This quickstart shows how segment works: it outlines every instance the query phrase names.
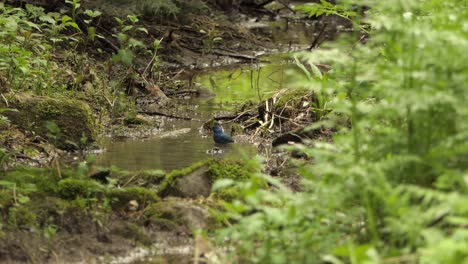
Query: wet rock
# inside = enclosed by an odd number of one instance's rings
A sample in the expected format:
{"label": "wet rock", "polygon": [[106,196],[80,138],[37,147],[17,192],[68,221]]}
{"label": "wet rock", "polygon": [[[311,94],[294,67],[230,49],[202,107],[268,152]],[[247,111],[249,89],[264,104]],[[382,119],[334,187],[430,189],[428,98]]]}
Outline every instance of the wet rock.
{"label": "wet rock", "polygon": [[77,149],[95,140],[96,135],[94,125],[91,109],[87,104],[81,101],[72,99],[56,99],[48,97],[38,96],[27,93],[7,94],[8,106],[2,101],[0,101],[0,108],[13,108],[19,110],[14,112],[12,110],[3,114],[8,117],[12,124],[17,126],[20,130],[27,131],[31,131],[40,136],[47,139],[56,146],[63,149]]}
{"label": "wet rock", "polygon": [[206,197],[210,195],[211,189],[211,184],[209,178],[206,174],[208,169],[206,165],[199,168],[184,176],[177,179],[175,183],[172,187],[170,193],[174,196],[189,198],[195,198],[201,196]]}
{"label": "wet rock", "polygon": [[155,224],[159,223],[161,219],[168,221],[170,221],[176,225],[186,227],[188,230],[193,229],[207,229],[213,226],[214,220],[207,209],[202,205],[192,201],[175,198],[169,198],[165,200],[152,205],[145,215],[154,221]]}
{"label": "wet rock", "polygon": [[[172,196],[186,198],[206,197],[210,195],[213,183],[220,179],[232,179],[238,181],[242,181],[248,179],[252,173],[258,172],[256,167],[246,165],[246,163],[234,160],[218,159],[210,159],[197,163],[196,163],[189,167],[179,170],[175,170],[167,174],[162,182],[158,187],[158,195],[161,197],[167,197]],[[220,198],[232,197],[231,192],[226,196],[221,194]]]}
{"label": "wet rock", "polygon": [[286,144],[295,143],[301,143],[305,140],[311,139],[315,138],[321,134],[321,133],[320,129],[314,129],[312,130],[301,128],[280,135],[272,141],[272,145],[273,147]]}

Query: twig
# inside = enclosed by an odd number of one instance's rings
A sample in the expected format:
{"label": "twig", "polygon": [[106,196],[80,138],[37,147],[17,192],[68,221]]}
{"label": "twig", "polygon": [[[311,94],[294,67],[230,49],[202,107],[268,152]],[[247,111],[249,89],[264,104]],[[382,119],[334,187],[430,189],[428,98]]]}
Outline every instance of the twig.
{"label": "twig", "polygon": [[319,41],[322,36],[325,32],[325,30],[327,27],[327,23],[323,23],[323,27],[321,28],[319,33],[312,43],[310,47],[309,46],[309,51],[310,51],[315,48],[319,45]]}
{"label": "twig", "polygon": [[5,101],[6,107],[9,107],[9,103],[7,99],[2,92],[1,96],[4,101]]}
{"label": "twig", "polygon": [[225,56],[240,59],[252,61],[256,61],[259,59],[255,56],[254,56],[243,54],[229,52],[225,52],[220,50],[215,50],[217,49],[213,50],[212,49],[212,53],[216,55],[223,56]]}
{"label": "twig", "polygon": [[254,109],[249,109],[245,111],[240,113],[240,114],[226,116],[222,116],[214,117],[214,120],[225,120],[229,119],[230,121],[228,122],[232,122],[240,118],[240,117],[247,116],[251,116],[253,115],[249,112],[253,110]]}
{"label": "twig", "polygon": [[296,11],[292,9],[289,5],[280,0],[276,0],[287,9],[293,13],[294,14],[296,14]]}
{"label": "twig", "polygon": [[198,94],[199,92],[198,90],[194,89],[184,89],[186,90],[175,91],[164,93],[167,95],[172,95],[189,94]]}
{"label": "twig", "polygon": [[135,177],[139,176],[139,174],[134,174],[129,180],[122,185],[122,188],[127,186],[130,182],[132,182]]}
{"label": "twig", "polygon": [[168,114],[155,111],[138,111],[138,113],[149,115],[153,115],[162,116],[170,118],[186,120],[193,120],[192,118],[188,117],[175,116],[175,115]]}

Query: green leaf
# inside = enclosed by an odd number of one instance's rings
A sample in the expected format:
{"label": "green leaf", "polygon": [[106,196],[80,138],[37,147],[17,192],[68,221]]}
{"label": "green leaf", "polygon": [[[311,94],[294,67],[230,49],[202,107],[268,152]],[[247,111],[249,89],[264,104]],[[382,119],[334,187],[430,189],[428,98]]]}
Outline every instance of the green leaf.
{"label": "green leaf", "polygon": [[300,62],[297,56],[294,56],[294,59],[296,64],[305,74],[310,81],[312,78],[310,73],[306,68],[302,62]]}
{"label": "green leaf", "polygon": [[64,24],[67,26],[69,26],[76,29],[81,32],[81,30],[77,23],[73,22],[68,22]]}
{"label": "green leaf", "polygon": [[25,204],[29,202],[30,200],[30,198],[28,196],[20,195],[18,197],[18,202],[21,204]]}
{"label": "green leaf", "polygon": [[219,180],[218,180],[213,184],[212,189],[213,192],[217,191],[221,189],[225,189],[229,187],[232,187],[235,183],[235,181],[231,179],[221,179]]}
{"label": "green leaf", "polygon": [[127,18],[133,23],[135,23],[139,21],[138,17],[135,15],[127,15]]}
{"label": "green leaf", "polygon": [[324,78],[323,77],[323,76],[320,70],[315,64],[311,63],[309,64],[311,67],[312,71],[316,77],[317,76],[320,79]]}
{"label": "green leaf", "polygon": [[132,28],[133,30],[133,26],[132,25],[128,25],[122,28],[122,32],[126,32],[131,30]]}
{"label": "green leaf", "polygon": [[143,27],[138,27],[137,30],[143,32],[147,34],[149,34],[147,29]]}
{"label": "green leaf", "polygon": [[39,16],[39,20],[45,22],[46,22],[50,24],[54,25],[56,24],[56,20],[50,16],[49,15],[45,15],[40,17]]}
{"label": "green leaf", "polygon": [[88,9],[84,11],[84,14],[92,18],[94,18],[98,17],[102,15],[102,12],[101,12],[97,10],[90,10]]}
{"label": "green leaf", "polygon": [[63,15],[65,16],[62,16],[61,20],[63,24],[64,24],[69,21],[72,21],[72,18],[67,15]]}

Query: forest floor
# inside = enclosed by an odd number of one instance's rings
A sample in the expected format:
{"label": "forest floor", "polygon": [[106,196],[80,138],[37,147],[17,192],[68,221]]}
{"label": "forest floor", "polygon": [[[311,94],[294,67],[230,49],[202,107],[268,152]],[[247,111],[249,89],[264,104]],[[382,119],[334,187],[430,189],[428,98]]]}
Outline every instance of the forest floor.
{"label": "forest floor", "polygon": [[[60,161],[70,153],[70,145],[51,140],[50,131],[27,131],[14,121],[25,117],[12,115],[13,124],[1,138],[5,148],[13,153],[8,162],[8,168],[24,165],[46,167],[45,171],[28,168],[7,171],[2,180],[33,178],[41,191],[32,191],[31,200],[22,205],[17,193],[10,197],[6,192],[0,194],[0,210],[9,211],[5,223],[16,228],[0,230],[0,261],[7,263],[35,262],[80,263],[132,263],[150,256],[152,263],[190,263],[194,250],[214,251],[202,237],[194,237],[190,228],[211,229],[219,225],[208,212],[208,208],[220,207],[219,198],[229,198],[229,194],[211,194],[212,183],[221,175],[241,180],[249,171],[241,161],[208,160],[184,169],[170,172],[134,172],[86,168],[84,173],[89,180],[63,180],[69,175],[79,175],[77,171],[61,168]],[[179,98],[198,96],[208,91],[194,84],[194,76],[208,69],[235,64],[250,64],[259,60],[261,56],[294,50],[291,45],[277,45],[270,32],[248,29],[245,24],[287,17],[291,20],[300,19],[285,11],[246,10],[234,19],[224,15],[219,9],[211,15],[191,15],[189,24],[179,21],[161,22],[142,19],[139,23],[149,34],[138,33],[139,39],[148,46],[158,39],[160,47],[150,56],[137,55],[131,67],[110,67],[107,61],[111,52],[119,52],[118,43],[107,38],[111,33],[105,34],[102,41],[77,51],[62,49],[62,53],[77,52],[89,58],[68,77],[73,79],[80,78],[77,89],[81,92],[73,95],[74,99],[80,99],[90,106],[82,106],[99,124],[89,134],[95,137],[119,130],[124,137],[149,136],[147,132],[161,118],[191,119],[194,112],[177,102]],[[221,122],[238,128],[253,141],[263,140],[267,146],[298,143],[308,139],[330,140],[331,131],[325,129],[305,130],[306,126],[318,120],[319,116],[311,110],[310,103],[316,100],[313,91],[288,92],[283,90],[257,104],[247,104],[229,112],[218,113],[204,125],[208,131],[214,122]],[[105,96],[88,97],[102,81],[101,74],[106,74],[109,79],[125,75],[119,81],[125,84],[125,100],[136,109],[130,114],[117,111],[116,102]],[[299,191],[300,183],[289,165],[289,155],[282,151],[268,161],[265,172],[274,176],[289,176],[281,178],[291,187]],[[328,39],[334,39],[344,22],[332,17],[324,17],[315,24],[316,36],[309,44],[313,48]],[[35,109],[31,104],[49,99],[14,94],[7,102],[18,108]],[[72,113],[82,108],[63,108],[64,112],[71,111],[65,124],[72,127],[79,123],[85,124],[87,120],[75,119]],[[105,32],[113,19],[110,15],[103,15],[100,28]],[[109,190],[94,186],[95,181],[103,185],[113,184],[123,188]],[[69,63],[57,52],[54,59],[59,63]],[[292,153],[295,157],[307,160],[303,153]],[[84,157],[90,152],[89,147],[79,152]],[[157,195],[147,192],[153,188],[157,189]],[[104,108],[108,114],[101,114]],[[64,134],[67,128],[61,127]],[[56,193],[57,197],[46,192]]]}

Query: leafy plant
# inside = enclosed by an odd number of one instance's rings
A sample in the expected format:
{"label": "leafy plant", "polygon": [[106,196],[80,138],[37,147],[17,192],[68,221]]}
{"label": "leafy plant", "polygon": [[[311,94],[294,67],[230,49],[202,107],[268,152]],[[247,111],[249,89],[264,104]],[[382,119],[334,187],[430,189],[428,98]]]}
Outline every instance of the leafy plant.
{"label": "leafy plant", "polygon": [[139,20],[136,15],[128,15],[126,20],[121,19],[115,16],[115,19],[119,25],[118,33],[112,35],[118,40],[120,44],[120,48],[117,54],[113,54],[113,60],[117,62],[121,62],[127,67],[132,65],[135,56],[135,52],[139,49],[146,49],[144,43],[132,37],[130,33],[139,31],[140,32],[148,33],[146,29],[147,28],[135,26]]}
{"label": "leafy plant", "polygon": [[[365,17],[356,14],[355,32],[312,52],[299,54],[299,58],[312,64],[326,63],[332,66],[331,70],[323,73],[321,78],[310,76],[309,86],[327,94],[327,108],[332,110],[316,126],[331,126],[337,131],[331,143],[314,141],[314,147],[300,147],[314,162],[298,168],[302,175],[303,192],[293,193],[275,179],[264,175],[255,175],[249,183],[229,183],[240,190],[241,198],[228,203],[219,217],[229,225],[218,234],[222,246],[232,246],[231,259],[237,263],[463,263],[468,261],[467,233],[468,213],[467,201],[468,141],[467,125],[468,111],[466,104],[468,75],[466,69],[468,43],[464,26],[468,21],[468,12],[465,4],[458,1],[414,1],[365,1],[370,8]],[[335,15],[354,8],[350,1],[340,1],[341,6],[335,7],[322,1],[322,6],[312,11],[336,9],[327,13]],[[367,44],[356,43],[362,22],[372,26]],[[260,180],[267,181],[270,187],[258,184]]]}
{"label": "leafy plant", "polygon": [[308,13],[309,17],[314,17],[312,16],[318,17],[322,15],[326,15],[327,16],[331,15],[335,15],[346,19],[352,21],[353,18],[357,17],[358,14],[354,11],[351,11],[348,6],[342,4],[342,5],[333,4],[325,0],[320,0],[320,3],[312,3],[298,6],[294,9]]}
{"label": "leafy plant", "polygon": [[221,42],[223,40],[218,30],[217,29],[213,29],[206,31],[202,29],[200,32],[201,33],[205,35],[203,41],[205,50],[207,53],[211,53],[214,47],[214,46],[217,42]]}

